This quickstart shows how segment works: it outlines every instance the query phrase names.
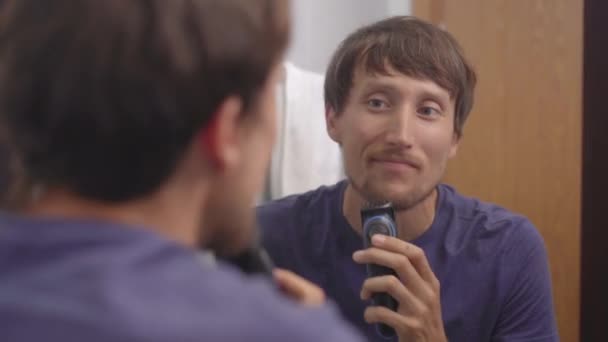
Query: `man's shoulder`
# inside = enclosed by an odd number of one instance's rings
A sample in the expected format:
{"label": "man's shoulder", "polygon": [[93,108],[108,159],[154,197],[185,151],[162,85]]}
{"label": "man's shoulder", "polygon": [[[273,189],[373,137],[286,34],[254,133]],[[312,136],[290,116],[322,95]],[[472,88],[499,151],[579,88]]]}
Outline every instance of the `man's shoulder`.
{"label": "man's shoulder", "polygon": [[152,314],[152,322],[145,322],[144,329],[155,321],[160,327],[164,326],[172,338],[154,340],[170,340],[191,341],[207,340],[240,341],[246,338],[253,341],[281,341],[285,340],[296,341],[356,341],[357,336],[349,325],[344,322],[334,307],[305,308],[286,298],[273,286],[270,279],[260,276],[246,276],[230,265],[220,263],[218,269],[202,271],[198,282],[172,284],[173,290],[185,294],[183,299],[157,303],[166,309],[165,313]]}
{"label": "man's shoulder", "polygon": [[[330,341],[332,335],[340,341],[357,340],[349,325],[344,323],[332,307],[305,309],[285,298],[276,291],[267,278],[245,276],[230,266],[222,263],[217,267],[208,266],[179,268],[177,272],[169,269],[184,263],[174,260],[169,262],[155,262],[153,267],[147,264],[132,270],[114,268],[80,280],[71,278],[55,279],[56,284],[48,283],[43,288],[34,286],[25,280],[19,290],[16,286],[0,285],[0,291],[5,290],[16,297],[10,302],[0,301],[0,320],[6,325],[2,333],[14,340],[39,340],[43,337],[50,341],[71,340],[104,341],[194,341],[207,340],[240,341],[246,338],[255,341],[276,341],[280,340],[305,341],[311,340]],[[33,329],[22,329],[27,325]]]}
{"label": "man's shoulder", "polygon": [[300,221],[304,218],[313,214],[317,217],[323,214],[330,214],[334,208],[339,208],[345,186],[345,180],[334,185],[326,186],[321,186],[316,189],[300,194],[296,194],[267,202],[258,206],[256,209],[258,219],[263,226],[279,224],[284,224],[290,221]]}
{"label": "man's shoulder", "polygon": [[[359,341],[359,335],[352,326],[343,319],[337,307],[330,302],[324,306],[313,308],[305,308],[267,287],[251,284],[244,291],[247,298],[240,301],[245,301],[249,303],[241,319],[247,323],[244,328],[248,336],[259,336],[259,340],[270,341],[282,341],[286,340],[297,341]],[[257,317],[248,321],[246,317]]]}
{"label": "man's shoulder", "polygon": [[310,265],[315,264],[316,260],[322,260],[327,251],[326,247],[334,229],[340,220],[342,198],[346,182],[341,182],[331,186],[323,186],[315,190],[298,195],[294,195],[267,203],[257,208],[257,218],[261,233],[262,243],[277,266],[297,271],[301,275],[307,272],[316,273],[317,269],[311,270]]}
{"label": "man's shoulder", "polygon": [[[186,302],[178,305],[187,307],[179,319],[186,320],[186,324],[180,322],[172,327],[175,335],[187,337],[193,336],[200,340],[203,335],[206,340],[240,341],[246,338],[255,341],[357,341],[357,336],[354,331],[341,317],[336,309],[330,305],[314,308],[305,308],[285,297],[275,288],[270,279],[260,276],[247,276],[230,266],[222,263],[219,268],[202,276],[210,285],[205,286],[201,285],[196,297],[194,293]],[[192,291],[196,284],[190,284],[183,287],[184,292]],[[160,317],[162,322],[167,317]],[[189,331],[188,335],[182,332]]]}
{"label": "man's shoulder", "polygon": [[[543,240],[537,229],[528,218],[498,205],[459,194],[452,187],[441,185],[442,201],[440,208],[446,224],[445,237],[441,242],[442,252],[447,251],[464,271],[460,273],[452,273],[450,281],[461,286],[452,286],[453,294],[445,297],[457,298],[459,302],[466,298],[470,304],[471,312],[490,320],[495,328],[492,333],[494,338],[509,340],[519,336],[527,336],[540,340],[554,341],[556,334],[551,297],[550,274],[548,267],[547,256]],[[473,279],[485,285],[470,291],[470,284]],[[477,311],[477,309],[491,303],[491,310]]]}
{"label": "man's shoulder", "polygon": [[512,211],[500,205],[467,196],[457,192],[453,187],[446,185],[441,185],[441,190],[445,199],[441,210],[451,218],[451,230],[448,234],[474,238],[475,241],[483,241],[488,248],[497,248],[502,251],[512,248],[535,248],[544,247],[544,243],[540,234],[530,219],[523,215]]}

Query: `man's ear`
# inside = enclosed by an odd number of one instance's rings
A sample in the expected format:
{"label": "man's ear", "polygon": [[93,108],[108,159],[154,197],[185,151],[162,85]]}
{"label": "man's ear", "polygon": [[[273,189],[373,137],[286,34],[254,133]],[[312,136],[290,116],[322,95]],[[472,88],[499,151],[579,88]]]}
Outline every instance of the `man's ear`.
{"label": "man's ear", "polygon": [[449,153],[449,155],[448,155],[450,159],[454,158],[456,156],[461,138],[461,134],[454,132],[451,147]]}
{"label": "man's ear", "polygon": [[238,162],[241,152],[241,147],[239,143],[239,121],[242,110],[242,102],[237,96],[230,96],[221,103],[212,119],[206,126],[202,128],[198,134],[199,138],[200,149],[211,162],[212,167],[221,170],[234,167]]}
{"label": "man's ear", "polygon": [[332,106],[326,105],[325,117],[326,119],[326,127],[328,134],[332,140],[341,145],[341,136],[339,126],[339,119],[338,114]]}

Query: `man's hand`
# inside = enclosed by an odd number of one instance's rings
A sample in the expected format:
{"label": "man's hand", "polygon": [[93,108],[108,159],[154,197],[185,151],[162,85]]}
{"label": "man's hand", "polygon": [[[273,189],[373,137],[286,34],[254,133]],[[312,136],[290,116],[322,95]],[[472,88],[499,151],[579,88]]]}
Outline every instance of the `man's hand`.
{"label": "man's hand", "polygon": [[286,295],[302,305],[309,306],[319,306],[325,303],[326,299],[325,294],[321,288],[290,271],[282,269],[275,269],[273,273],[275,281],[279,287]]}
{"label": "man's hand", "polygon": [[440,301],[440,284],[431,269],[424,252],[419,247],[396,238],[377,234],[372,237],[373,246],[365,250],[356,252],[353,256],[355,262],[363,264],[374,264],[394,269],[398,278],[393,275],[369,278],[364,282],[361,293],[361,299],[368,300],[375,293],[385,292],[389,294],[399,302],[398,313],[379,306],[369,306],[365,312],[365,320],[369,323],[384,323],[394,328],[399,337],[399,341],[447,341],[443,326]]}

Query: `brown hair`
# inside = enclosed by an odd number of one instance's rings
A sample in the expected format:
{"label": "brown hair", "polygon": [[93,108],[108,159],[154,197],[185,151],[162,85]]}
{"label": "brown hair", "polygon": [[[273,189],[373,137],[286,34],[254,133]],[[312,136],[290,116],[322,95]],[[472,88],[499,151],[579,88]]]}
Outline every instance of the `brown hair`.
{"label": "brown hair", "polygon": [[349,35],[340,45],[333,56],[328,68],[325,81],[325,105],[339,113],[343,111],[349,95],[356,69],[361,67],[368,73],[387,74],[387,65],[408,76],[417,78],[430,79],[448,91],[455,100],[455,131],[459,137],[472,107],[476,76],[473,69],[466,60],[458,43],[449,33],[435,26],[414,17],[399,16],[386,19],[362,28]]}
{"label": "brown hair", "polygon": [[153,192],[169,177],[195,134],[209,122],[220,103],[231,94],[241,97],[247,109],[254,102],[273,65],[279,62],[288,40],[288,13],[285,0],[8,0],[2,6],[0,18],[0,125],[5,125],[29,180],[51,186],[63,186],[82,196],[104,201],[125,201]]}

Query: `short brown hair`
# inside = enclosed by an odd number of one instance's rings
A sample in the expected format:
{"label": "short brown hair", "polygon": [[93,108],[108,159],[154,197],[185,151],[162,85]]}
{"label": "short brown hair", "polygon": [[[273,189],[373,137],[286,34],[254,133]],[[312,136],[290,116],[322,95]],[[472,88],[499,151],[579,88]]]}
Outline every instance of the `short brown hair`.
{"label": "short brown hair", "polygon": [[231,95],[239,96],[247,106],[255,101],[273,66],[280,61],[288,39],[288,10],[284,0],[10,0],[3,3],[0,18],[0,125],[5,125],[28,178],[44,185],[65,187],[83,197],[106,201],[126,201],[151,193],[161,186],[171,174],[196,133],[208,123],[221,102]]}
{"label": "short brown hair", "polygon": [[448,91],[455,100],[455,131],[460,137],[465,122],[472,108],[476,76],[474,70],[465,58],[457,41],[447,32],[431,24],[414,17],[400,16],[389,18],[359,29],[350,35],[342,42],[333,56],[328,68],[325,81],[325,102],[327,107],[339,112],[343,111],[351,89],[355,72],[360,66],[368,73],[387,74],[387,65],[408,76],[432,80]]}

